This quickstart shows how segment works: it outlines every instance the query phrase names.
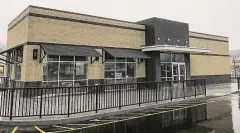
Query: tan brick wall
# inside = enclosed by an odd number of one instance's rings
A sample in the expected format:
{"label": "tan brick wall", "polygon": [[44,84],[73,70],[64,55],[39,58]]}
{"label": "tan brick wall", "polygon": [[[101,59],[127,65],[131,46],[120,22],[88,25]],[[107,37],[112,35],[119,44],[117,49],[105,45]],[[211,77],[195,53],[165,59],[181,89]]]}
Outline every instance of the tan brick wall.
{"label": "tan brick wall", "polygon": [[206,38],[215,39],[221,40],[228,41],[228,37],[216,36],[217,35],[204,34],[193,32],[190,31],[189,34],[189,36],[194,36]]}
{"label": "tan brick wall", "polygon": [[74,22],[69,22],[65,21],[48,19],[42,18],[30,17],[29,26],[29,35],[28,37],[29,41],[36,42],[45,42],[54,43],[83,45],[100,46],[120,47],[131,48],[140,48],[142,47],[140,46],[145,44],[145,33],[144,31],[140,31],[124,29],[110,27],[94,25],[80,23]]}
{"label": "tan brick wall", "polygon": [[29,8],[28,8],[25,10],[20,14],[11,22],[10,23],[8,26],[8,28],[9,28],[16,24],[16,22],[17,24],[19,20],[20,20],[29,13]]}
{"label": "tan brick wall", "polygon": [[217,56],[199,55],[190,55],[190,64],[191,76],[209,75],[219,75],[230,74],[231,72],[230,65],[230,61],[229,57],[225,56]]}
{"label": "tan brick wall", "polygon": [[87,16],[89,15],[84,15],[73,13],[68,13],[61,11],[57,11],[46,9],[39,8],[35,7],[30,7],[30,13],[34,13],[47,15],[61,17],[75,19],[79,20],[83,20],[87,21],[103,23],[107,24],[111,24],[121,26],[125,26],[134,28],[145,29],[145,26],[143,25],[131,23],[125,22],[114,20],[106,19],[97,17]]}
{"label": "tan brick wall", "polygon": [[8,31],[7,36],[7,49],[23,43],[27,42],[28,38],[27,40],[28,36],[28,17],[26,17],[26,18],[13,28],[12,29]]}
{"label": "tan brick wall", "polygon": [[[192,76],[211,75],[219,75],[230,74],[230,60],[228,56],[220,56],[200,55],[190,55],[191,77]],[[190,37],[190,45],[191,47],[206,48],[210,49],[212,52],[209,54],[228,55],[229,55],[229,43],[220,41],[203,39],[193,38]],[[215,39],[228,41],[228,38],[226,37],[221,37],[212,35],[208,35],[190,32],[190,36],[194,36],[212,39]]]}
{"label": "tan brick wall", "polygon": [[[22,69],[21,80],[26,82],[31,81],[42,81],[42,63],[39,63],[39,59],[36,60],[33,60],[33,49],[38,49],[38,54],[40,51],[40,46],[27,45],[25,46],[24,47],[24,54],[23,58]],[[37,57],[39,58],[39,56]]]}
{"label": "tan brick wall", "polygon": [[92,64],[90,59],[89,57],[88,66],[88,79],[104,79],[104,64],[102,64],[102,58],[99,58],[99,61],[94,61]]}
{"label": "tan brick wall", "polygon": [[137,62],[136,73],[136,77],[138,78],[142,77],[146,77],[145,65],[145,61],[141,62],[140,64],[138,63]]}
{"label": "tan brick wall", "polygon": [[210,54],[218,54],[225,55],[229,55],[229,44],[226,42],[215,41],[211,40],[207,40],[194,38],[190,38],[190,45],[191,47],[206,48],[210,49],[213,52]]}

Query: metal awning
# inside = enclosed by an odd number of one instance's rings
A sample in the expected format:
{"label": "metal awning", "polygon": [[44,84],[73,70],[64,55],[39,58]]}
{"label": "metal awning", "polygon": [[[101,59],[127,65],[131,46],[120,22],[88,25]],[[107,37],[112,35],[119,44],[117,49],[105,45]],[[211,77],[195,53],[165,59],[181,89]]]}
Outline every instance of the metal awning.
{"label": "metal awning", "polygon": [[41,44],[42,49],[46,52],[47,55],[54,55],[71,56],[87,56],[96,57],[100,57],[101,55],[100,53],[96,51],[94,47],[89,47],[73,45],[65,45],[49,44]]}
{"label": "metal awning", "polygon": [[0,52],[1,55],[7,52],[15,49],[23,46],[27,44],[26,43],[22,43],[22,44],[17,45],[6,50]]}
{"label": "metal awning", "polygon": [[146,52],[149,51],[160,51],[171,52],[186,53],[211,53],[211,50],[206,48],[189,47],[183,46],[167,45],[166,45],[155,45],[151,46],[142,46],[142,51]]}
{"label": "metal awning", "polygon": [[127,58],[138,58],[145,59],[150,58],[150,57],[140,50],[136,49],[131,49],[115,48],[103,48],[103,50],[110,54],[110,55],[114,57]]}

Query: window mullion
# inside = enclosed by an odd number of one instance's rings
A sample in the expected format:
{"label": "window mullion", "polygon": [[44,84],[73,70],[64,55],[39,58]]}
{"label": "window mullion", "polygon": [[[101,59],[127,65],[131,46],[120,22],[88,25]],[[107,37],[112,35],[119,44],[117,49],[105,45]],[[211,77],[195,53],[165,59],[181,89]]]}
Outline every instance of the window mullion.
{"label": "window mullion", "polygon": [[73,68],[73,80],[72,83],[73,81],[73,86],[75,86],[75,57],[74,55]]}
{"label": "window mullion", "polygon": [[58,68],[58,88],[60,85],[59,86],[60,75],[60,55],[59,55]]}

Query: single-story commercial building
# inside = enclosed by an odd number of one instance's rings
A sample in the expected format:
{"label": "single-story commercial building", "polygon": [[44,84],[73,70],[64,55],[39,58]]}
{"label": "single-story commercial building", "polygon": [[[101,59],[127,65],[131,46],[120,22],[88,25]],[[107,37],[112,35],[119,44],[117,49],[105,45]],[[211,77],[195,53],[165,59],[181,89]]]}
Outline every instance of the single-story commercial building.
{"label": "single-story commercial building", "polygon": [[5,75],[16,81],[19,86],[29,87],[36,86],[73,86],[103,84],[124,83],[151,81],[181,80],[188,79],[206,78],[208,82],[214,83],[219,82],[229,82],[231,73],[230,66],[228,37],[226,37],[189,31],[189,25],[186,23],[162,19],[155,17],[137,22],[136,23],[70,12],[33,6],[30,6],[18,16],[8,25],[7,46],[7,50],[0,53],[6,54],[7,69]]}

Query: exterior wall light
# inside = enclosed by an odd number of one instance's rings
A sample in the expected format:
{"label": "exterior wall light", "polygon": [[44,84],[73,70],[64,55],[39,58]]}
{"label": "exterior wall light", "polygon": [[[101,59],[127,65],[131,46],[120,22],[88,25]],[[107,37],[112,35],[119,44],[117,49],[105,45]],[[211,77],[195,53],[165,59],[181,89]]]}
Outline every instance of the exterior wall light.
{"label": "exterior wall light", "polygon": [[38,56],[38,49],[33,49],[33,59],[36,60],[37,60]]}

